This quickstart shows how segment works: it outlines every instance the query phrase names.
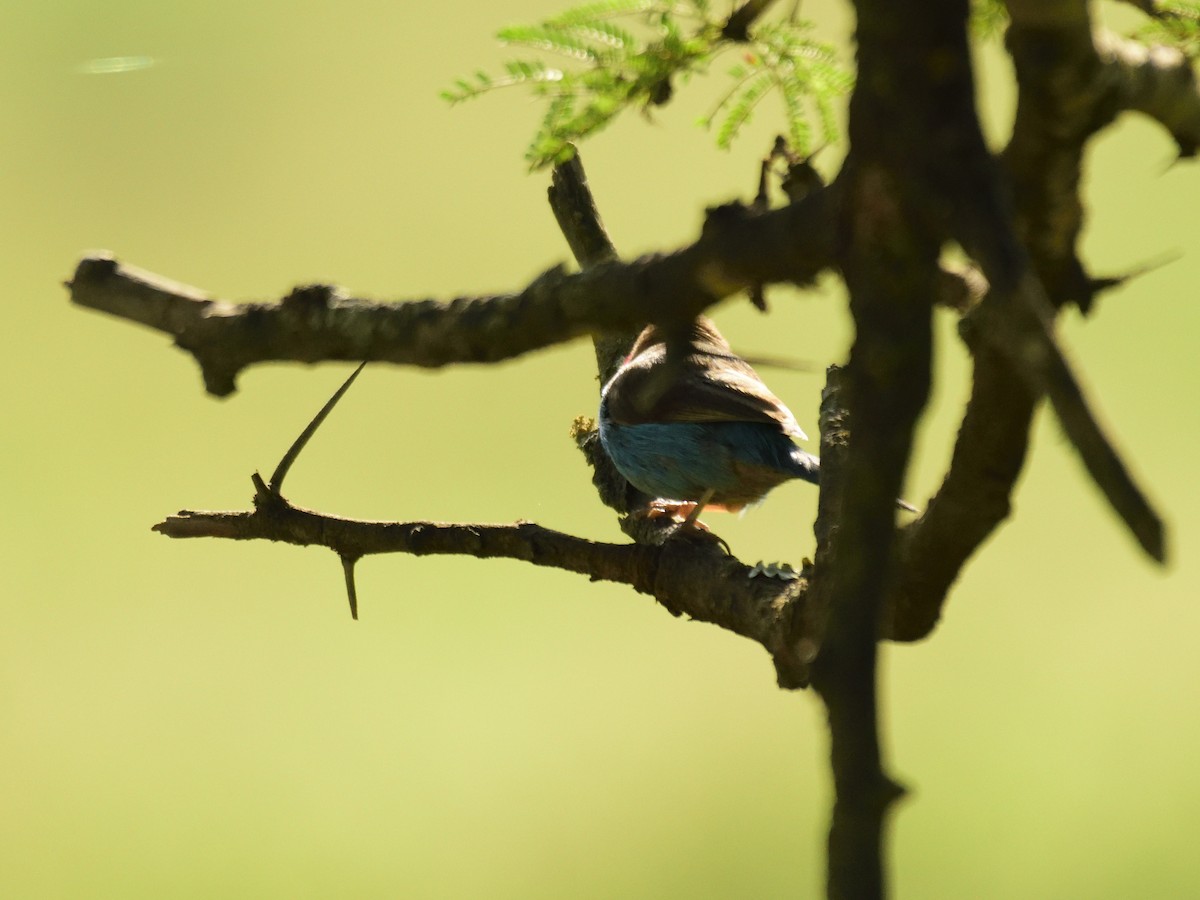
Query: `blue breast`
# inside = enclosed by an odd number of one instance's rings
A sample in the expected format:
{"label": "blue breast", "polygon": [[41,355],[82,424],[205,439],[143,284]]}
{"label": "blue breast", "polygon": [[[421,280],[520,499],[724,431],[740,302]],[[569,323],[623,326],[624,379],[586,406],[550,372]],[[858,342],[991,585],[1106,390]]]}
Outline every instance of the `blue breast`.
{"label": "blue breast", "polygon": [[817,484],[819,460],[797,446],[773,424],[746,422],[684,422],[620,425],[612,422],[602,401],[600,412],[600,436],[603,446],[621,474],[640,491],[653,497],[680,500],[698,500],[709,490],[715,491],[711,502],[736,508],[755,502],[780,483],[797,477]]}

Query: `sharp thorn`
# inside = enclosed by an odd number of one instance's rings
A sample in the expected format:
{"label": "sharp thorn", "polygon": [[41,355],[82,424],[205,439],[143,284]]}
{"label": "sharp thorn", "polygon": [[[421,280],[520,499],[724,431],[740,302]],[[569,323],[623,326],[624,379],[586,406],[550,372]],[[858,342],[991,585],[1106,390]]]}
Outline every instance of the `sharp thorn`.
{"label": "sharp thorn", "polygon": [[284,455],[270,478],[269,487],[272,493],[279,494],[283,481],[295,460],[316,431],[349,388],[367,363],[363,361],[330,398],[292,444]]}

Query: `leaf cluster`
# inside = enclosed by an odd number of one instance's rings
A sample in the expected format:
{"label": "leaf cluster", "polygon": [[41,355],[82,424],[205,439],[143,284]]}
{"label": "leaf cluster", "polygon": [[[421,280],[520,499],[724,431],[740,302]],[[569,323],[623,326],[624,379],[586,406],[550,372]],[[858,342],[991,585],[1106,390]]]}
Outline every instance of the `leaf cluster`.
{"label": "leaf cluster", "polygon": [[1186,56],[1193,60],[1200,58],[1200,3],[1195,0],[1167,0],[1146,10],[1151,19],[1135,32],[1133,36],[1144,42],[1160,44],[1177,48]]}
{"label": "leaf cluster", "polygon": [[[627,108],[647,112],[670,101],[677,86],[707,69],[720,54],[734,47],[741,49],[741,60],[728,71],[733,83],[700,124],[715,129],[717,146],[728,149],[762,99],[775,92],[781,97],[792,147],[802,154],[813,150],[815,129],[823,143],[837,140],[833,101],[851,88],[852,78],[840,64],[832,46],[810,37],[811,24],[792,17],[759,23],[742,42],[725,35],[724,22],[711,11],[708,1],[664,2],[660,0],[598,0],[568,10],[537,25],[509,26],[496,35],[502,42],[541,54],[507,61],[504,76],[494,77],[481,71],[459,80],[441,96],[452,104],[472,99],[501,87],[524,86],[546,104],[544,115],[525,156],[533,170],[571,158],[572,144],[603,129]],[[565,65],[550,65],[545,55],[565,59]]]}

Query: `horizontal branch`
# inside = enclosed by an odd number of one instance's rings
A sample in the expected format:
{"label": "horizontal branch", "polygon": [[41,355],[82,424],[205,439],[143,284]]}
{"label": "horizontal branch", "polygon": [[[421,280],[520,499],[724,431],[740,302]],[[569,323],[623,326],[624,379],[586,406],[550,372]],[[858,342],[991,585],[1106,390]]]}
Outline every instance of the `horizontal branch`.
{"label": "horizontal branch", "polygon": [[524,522],[506,525],[423,522],[381,522],[342,518],[302,509],[260,487],[252,511],[182,511],[153,526],[154,531],[173,538],[211,538],[276,541],[302,546],[324,546],[350,561],[372,554],[452,555],[513,559],[585,575],[592,579],[626,584],[656,600],[674,614],[714,624],[758,642],[775,658],[786,644],[785,624],[795,604],[802,604],[808,581],[750,577],[752,569],[727,554],[712,536],[676,537],[655,545],[596,542]]}
{"label": "horizontal branch", "polygon": [[319,285],[298,288],[279,301],[238,304],[208,297],[204,292],[120,263],[107,254],[83,258],[68,285],[74,303],[143,324],[172,336],[178,346],[192,353],[201,367],[207,391],[220,396],[234,392],[239,371],[262,361],[374,360],[427,367],[468,362],[495,362],[591,333],[637,329],[649,321],[690,320],[710,305],[740,290],[763,283],[809,281],[831,262],[836,192],[828,188],[778,210],[755,215],[737,204],[710,210],[702,234],[694,244],[674,252],[626,262],[610,261],[573,275],[556,266],[518,292],[501,295],[386,303],[351,298],[335,287]]}

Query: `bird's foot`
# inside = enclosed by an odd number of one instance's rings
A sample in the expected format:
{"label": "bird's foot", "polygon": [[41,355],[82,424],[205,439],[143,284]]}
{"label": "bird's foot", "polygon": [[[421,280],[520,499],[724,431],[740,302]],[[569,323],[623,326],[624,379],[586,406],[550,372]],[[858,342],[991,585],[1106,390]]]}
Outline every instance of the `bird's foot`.
{"label": "bird's foot", "polygon": [[642,510],[638,514],[650,519],[667,518],[682,525],[686,524],[690,528],[706,532],[710,530],[706,524],[693,516],[700,504],[694,501],[682,501],[663,499],[657,499],[652,501]]}
{"label": "bird's foot", "polygon": [[671,539],[677,536],[689,539],[714,542],[722,547],[728,555],[733,555],[729,545],[724,539],[712,532],[708,526],[697,518],[699,511],[704,508],[704,502],[657,499],[650,502],[644,507],[631,514],[649,520],[666,519]]}

